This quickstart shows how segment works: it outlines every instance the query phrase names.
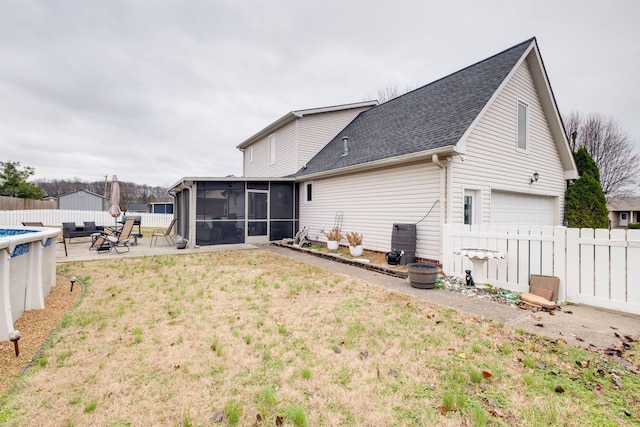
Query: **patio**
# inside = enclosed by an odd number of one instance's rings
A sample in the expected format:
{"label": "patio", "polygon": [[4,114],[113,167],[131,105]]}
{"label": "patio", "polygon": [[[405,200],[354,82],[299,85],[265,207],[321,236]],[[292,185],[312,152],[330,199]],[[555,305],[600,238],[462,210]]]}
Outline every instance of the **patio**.
{"label": "patio", "polygon": [[[65,248],[61,243],[56,245],[56,263],[62,263],[80,261],[103,260],[118,258],[125,258],[149,256],[176,254],[187,254],[211,252],[237,250],[242,250],[255,249],[256,245],[246,244],[235,244],[204,246],[192,248],[178,249],[174,246],[170,246],[160,238],[156,245],[150,247],[150,237],[146,237],[138,238],[138,244],[131,247],[130,252],[119,254],[114,251],[103,253],[99,253],[94,250],[89,250],[91,243],[91,237],[78,238],[67,244],[67,250],[68,256],[65,256]],[[148,232],[145,236],[149,236]]]}

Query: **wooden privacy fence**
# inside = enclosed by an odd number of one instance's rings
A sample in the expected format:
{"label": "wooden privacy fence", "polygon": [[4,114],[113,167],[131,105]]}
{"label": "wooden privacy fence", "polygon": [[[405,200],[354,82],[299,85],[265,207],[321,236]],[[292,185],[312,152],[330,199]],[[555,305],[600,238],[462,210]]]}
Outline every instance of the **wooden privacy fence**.
{"label": "wooden privacy fence", "polygon": [[555,276],[561,281],[557,299],[562,303],[567,302],[581,303],[640,315],[640,230],[609,229],[579,229],[549,226],[445,225],[443,229],[442,267],[444,274],[461,277],[465,275],[465,270],[472,269],[471,263],[467,258],[452,254],[456,248],[473,248],[497,250],[506,255],[504,260],[487,260],[483,273],[491,285],[513,291],[528,292],[531,274]]}
{"label": "wooden privacy fence", "polygon": [[[44,210],[0,211],[0,228],[2,225],[11,226],[20,226],[24,222],[41,222],[46,226],[57,226],[61,227],[63,222],[74,222],[78,225],[82,225],[84,221],[93,221],[98,225],[116,225],[116,220],[107,211],[91,211],[69,210],[47,209]],[[133,213],[128,213],[128,215],[141,217],[141,227],[148,227],[167,228],[173,218],[173,214]]]}
{"label": "wooden privacy fence", "polygon": [[21,210],[44,209],[57,209],[57,201],[43,200],[26,199],[13,197],[0,196],[0,210]]}

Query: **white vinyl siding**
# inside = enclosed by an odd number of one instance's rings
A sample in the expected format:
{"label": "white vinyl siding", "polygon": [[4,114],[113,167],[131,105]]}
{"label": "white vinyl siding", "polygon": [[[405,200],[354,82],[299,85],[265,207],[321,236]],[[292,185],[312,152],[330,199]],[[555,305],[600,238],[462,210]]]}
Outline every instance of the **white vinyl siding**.
{"label": "white vinyl siding", "polygon": [[299,120],[298,133],[298,147],[297,151],[298,157],[297,161],[300,168],[310,160],[314,156],[330,141],[352,121],[361,112],[369,109],[369,107],[317,114],[306,116]]}
{"label": "white vinyl siding", "polygon": [[[425,217],[440,195],[440,169],[431,163],[422,162],[410,165],[324,179],[313,179],[313,203],[300,205],[300,227],[309,227],[310,232],[309,237],[313,240],[326,240],[320,231],[332,228],[337,212],[341,211],[343,215],[342,234],[353,231],[364,234],[364,248],[384,252],[390,251],[392,227],[394,223],[416,223]],[[438,203],[424,220],[416,225],[417,240],[416,257],[439,260],[440,244],[440,209],[443,203]]]}
{"label": "white vinyl siding", "polygon": [[528,151],[528,108],[527,104],[523,103],[522,101],[518,101],[517,106],[517,146],[518,150],[524,151]]}
{"label": "white vinyl siding", "polygon": [[[278,177],[285,176],[297,171],[296,164],[296,122],[291,122],[274,133],[258,141],[245,149],[244,164],[244,176],[249,177]],[[270,140],[275,140],[275,160],[271,156],[270,147]],[[249,163],[247,151],[253,147],[253,161]],[[270,163],[273,159],[275,163]]]}
{"label": "white vinyl siding", "polygon": [[[245,149],[243,161],[244,167],[244,177],[280,177],[289,175],[298,171],[334,137],[361,112],[371,107],[365,107],[340,111],[312,114],[300,118],[281,127],[274,132],[276,142],[275,159],[271,158],[269,147],[269,137],[265,137]],[[253,149],[253,156],[251,161],[251,153]]]}
{"label": "white vinyl siding", "polygon": [[[450,163],[452,178],[450,198],[454,201],[447,222],[461,224],[463,220],[463,191],[470,186],[481,191],[481,223],[490,224],[491,190],[556,197],[561,202],[554,204],[553,225],[562,225],[563,197],[566,188],[565,173],[545,115],[526,60],[516,71],[479,120],[467,138],[464,163],[459,157],[453,157]],[[517,138],[517,109],[513,107],[520,99],[528,101],[528,152],[522,152],[515,149]],[[536,170],[539,174],[539,181],[531,185],[530,179]]]}

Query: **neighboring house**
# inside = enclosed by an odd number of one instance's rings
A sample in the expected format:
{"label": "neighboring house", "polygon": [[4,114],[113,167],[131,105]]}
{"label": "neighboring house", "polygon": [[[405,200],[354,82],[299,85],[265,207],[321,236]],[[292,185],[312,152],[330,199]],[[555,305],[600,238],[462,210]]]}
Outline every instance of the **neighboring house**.
{"label": "neighboring house", "polygon": [[149,205],[145,203],[129,203],[127,206],[127,212],[138,213],[149,213]]}
{"label": "neighboring house", "polygon": [[[441,261],[441,228],[444,223],[561,225],[563,221],[564,197],[567,181],[579,177],[536,41],[532,38],[489,58],[411,92],[362,112],[338,132],[315,136],[314,143],[304,142],[318,151],[301,156],[297,138],[278,137],[292,131],[285,116],[237,147],[243,150],[245,176],[291,177],[295,184],[293,195],[296,201],[293,216],[295,229],[308,226],[312,238],[323,240],[322,229],[329,230],[337,218],[341,218],[343,232],[356,231],[364,234],[364,247],[385,252],[390,250],[393,224],[416,224],[416,257]],[[224,179],[185,178],[172,189],[176,194],[177,209],[195,213],[191,220],[204,221],[205,181],[212,181],[223,187]],[[273,197],[264,183],[236,179],[237,190],[247,197],[252,185],[263,185],[267,218],[271,218],[268,203]],[[270,135],[275,135],[275,160],[267,149]],[[294,160],[286,159],[279,165],[279,153],[293,153]],[[305,115],[294,123],[302,124]],[[247,149],[256,145],[252,155]],[[196,189],[186,194],[179,192]]]}
{"label": "neighboring house", "polygon": [[154,202],[150,203],[150,207],[151,213],[166,214],[173,214],[174,206],[172,201],[167,201],[165,202]]}
{"label": "neighboring house", "polygon": [[100,211],[104,211],[108,209],[108,199],[102,196],[89,191],[81,190],[59,196],[58,199],[58,209],[63,210],[77,210]]}
{"label": "neighboring house", "polygon": [[628,227],[629,223],[635,222],[640,223],[640,197],[612,197],[607,199],[607,207],[609,211],[610,228],[624,228]]}

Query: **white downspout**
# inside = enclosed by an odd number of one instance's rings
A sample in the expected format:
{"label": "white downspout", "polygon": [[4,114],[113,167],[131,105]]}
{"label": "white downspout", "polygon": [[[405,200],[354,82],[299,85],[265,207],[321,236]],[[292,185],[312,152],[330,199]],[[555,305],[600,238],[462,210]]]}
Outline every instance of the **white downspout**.
{"label": "white downspout", "polygon": [[[439,238],[442,240],[442,232],[444,228],[444,224],[446,223],[446,213],[448,209],[448,201],[446,195],[446,189],[447,169],[444,164],[441,163],[438,154],[432,154],[432,162],[437,165],[440,169],[440,176],[439,180],[440,186],[440,194],[439,198],[440,202],[439,204],[440,234]],[[439,248],[439,256],[441,263],[443,259],[442,246],[442,241],[440,241]]]}

